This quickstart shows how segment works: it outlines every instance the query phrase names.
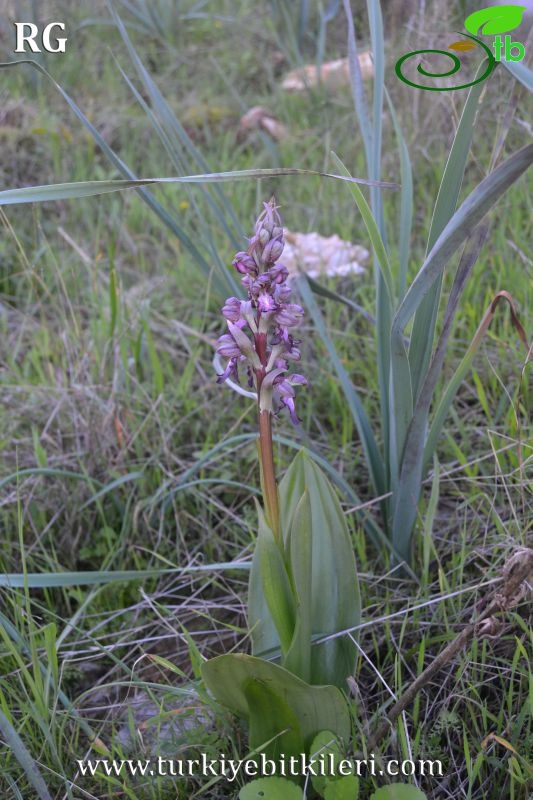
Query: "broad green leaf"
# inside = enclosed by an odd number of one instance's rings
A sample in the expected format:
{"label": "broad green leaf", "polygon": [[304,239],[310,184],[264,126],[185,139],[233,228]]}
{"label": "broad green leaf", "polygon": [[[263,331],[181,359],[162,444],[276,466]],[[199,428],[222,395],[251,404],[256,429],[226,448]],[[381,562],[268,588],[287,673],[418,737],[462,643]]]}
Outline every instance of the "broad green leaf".
{"label": "broad green leaf", "polygon": [[[311,597],[309,612],[314,638],[356,627],[360,621],[360,601],[357,574],[353,549],[346,521],[339,501],[330,483],[315,462],[302,450],[295,458],[281,482],[279,488],[282,529],[287,540],[296,509],[304,492],[308,491],[310,507],[311,561],[312,568]],[[344,688],[347,676],[351,674],[354,668],[356,647],[349,636],[340,636],[323,643],[314,645],[311,649],[311,683],[316,684],[333,683]],[[291,564],[298,558],[298,553],[291,548]]]}
{"label": "broad green leaf", "polygon": [[353,775],[345,775],[334,781],[327,783],[324,793],[324,800],[357,800],[359,793],[359,780],[357,776]]}
{"label": "broad green leaf", "polygon": [[272,777],[260,778],[245,785],[240,791],[238,796],[238,800],[302,800],[303,796],[302,789],[297,786],[291,781],[285,778],[274,776]]}
{"label": "broad green leaf", "polygon": [[268,721],[270,736],[261,734],[261,713],[252,723],[251,718],[256,712],[256,700],[249,702],[248,688],[253,681],[255,687],[262,685],[268,688],[270,697],[275,696],[281,708],[289,709],[297,721],[304,748],[301,752],[306,752],[314,736],[326,727],[342,741],[348,742],[351,730],[350,714],[346,699],[340,690],[333,686],[311,686],[276,664],[244,654],[229,654],[216,657],[203,664],[202,673],[206,686],[218,701],[237,715],[249,721],[254,730],[254,741],[252,747],[261,745],[271,737],[272,721]]}
{"label": "broad green leaf", "polygon": [[281,656],[281,650],[280,639],[275,625],[271,616],[265,596],[261,574],[260,552],[256,544],[254,551],[250,573],[248,592],[247,619],[252,645],[252,655],[268,658],[277,658]]}
{"label": "broad green leaf", "polygon": [[424,793],[416,787],[408,784],[390,784],[380,788],[370,796],[370,800],[427,800],[425,793]]}
{"label": "broad green leaf", "polygon": [[475,35],[479,33],[485,35],[491,35],[510,32],[515,29],[521,24],[524,11],[527,7],[523,5],[507,4],[498,4],[493,7],[484,8],[469,15],[466,19],[464,25],[469,32]]}
{"label": "broad green leaf", "polygon": [[311,682],[311,647],[312,619],[311,614],[313,593],[312,578],[312,530],[311,507],[307,488],[302,495],[294,512],[287,542],[287,546],[293,590],[296,603],[296,623],[290,647],[282,663],[287,669],[307,682]]}
{"label": "broad green leaf", "polygon": [[[296,606],[290,579],[282,552],[265,520],[263,514],[258,505],[259,523],[259,531],[254,558],[259,562],[259,575],[263,592],[270,616],[274,622],[282,650],[285,654],[289,650],[294,633],[296,621]],[[261,626],[261,620],[250,617],[250,624],[254,626]]]}
{"label": "broad green leaf", "polygon": [[290,703],[289,698],[282,696],[275,683],[269,683],[254,677],[249,677],[243,685],[243,691],[250,711],[248,719],[249,746],[254,750],[259,749],[269,758],[276,759],[282,755],[288,758],[292,756],[298,757],[304,750],[305,745],[298,717],[294,708]]}

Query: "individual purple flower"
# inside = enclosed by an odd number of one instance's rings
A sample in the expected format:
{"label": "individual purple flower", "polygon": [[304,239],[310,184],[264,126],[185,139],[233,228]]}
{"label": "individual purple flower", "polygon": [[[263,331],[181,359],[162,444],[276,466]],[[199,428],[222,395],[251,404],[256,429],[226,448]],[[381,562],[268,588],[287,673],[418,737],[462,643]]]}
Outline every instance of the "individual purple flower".
{"label": "individual purple flower", "polygon": [[237,322],[241,317],[241,309],[242,301],[234,297],[229,297],[226,301],[222,309],[222,313],[225,318],[230,321]]}
{"label": "individual purple flower", "polygon": [[237,343],[231,334],[224,334],[218,338],[216,349],[219,354],[225,358],[235,359],[241,357],[241,351]]}
{"label": "individual purple flower", "polygon": [[217,342],[217,352],[223,357],[229,359],[226,369],[217,379],[220,383],[231,377],[238,381],[238,362],[246,363],[249,380],[257,392],[260,414],[276,412],[286,406],[295,425],[299,422],[295,409],[295,397],[294,386],[307,384],[305,376],[288,373],[288,362],[300,360],[300,352],[296,346],[298,342],[290,332],[300,321],[304,314],[302,307],[290,301],[291,290],[288,281],[288,269],[278,261],[284,249],[283,228],[275,202],[271,198],[257,220],[247,250],[237,253],[231,263],[242,276],[241,281],[248,295],[246,302],[230,296],[221,310],[228,324],[228,333],[222,335]]}
{"label": "individual purple flower", "polygon": [[273,296],[266,292],[262,292],[257,299],[257,307],[260,312],[264,314],[273,312],[277,309],[277,305]]}
{"label": "individual purple flower", "polygon": [[296,373],[282,379],[278,382],[274,381],[274,395],[279,397],[280,403],[288,409],[292,421],[296,426],[300,421],[296,413],[294,400],[295,394],[293,387],[295,385],[307,385],[307,379],[302,375]]}
{"label": "individual purple flower", "polygon": [[282,327],[292,327],[298,324],[299,320],[304,314],[303,308],[297,304],[289,303],[281,303],[275,313],[275,319],[277,324]]}

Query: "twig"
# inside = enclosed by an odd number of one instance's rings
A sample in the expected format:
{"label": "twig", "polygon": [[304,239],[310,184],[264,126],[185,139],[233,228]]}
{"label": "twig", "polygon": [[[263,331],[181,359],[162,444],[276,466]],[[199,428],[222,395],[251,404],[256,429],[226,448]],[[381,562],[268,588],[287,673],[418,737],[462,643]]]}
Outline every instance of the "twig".
{"label": "twig", "polygon": [[533,570],[533,549],[523,548],[516,551],[505,564],[502,578],[503,584],[494,591],[492,597],[481,613],[461,631],[457,637],[449,643],[425,670],[421,673],[389,711],[388,715],[368,742],[368,751],[372,752],[375,748],[386,736],[399,715],[411,705],[419,691],[476,636],[490,635],[492,618],[495,614],[508,610],[517,604],[525,595],[528,590],[528,579]]}

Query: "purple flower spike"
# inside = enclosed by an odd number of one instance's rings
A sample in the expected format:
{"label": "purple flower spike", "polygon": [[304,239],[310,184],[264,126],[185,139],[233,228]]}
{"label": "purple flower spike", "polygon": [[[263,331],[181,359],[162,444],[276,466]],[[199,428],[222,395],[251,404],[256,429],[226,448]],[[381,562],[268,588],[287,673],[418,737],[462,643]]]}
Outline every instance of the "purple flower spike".
{"label": "purple flower spike", "polygon": [[284,249],[283,228],[277,208],[273,199],[264,204],[264,209],[258,218],[247,251],[237,253],[232,263],[241,277],[248,296],[246,302],[234,297],[229,297],[222,309],[229,331],[218,339],[216,351],[229,362],[218,379],[220,383],[231,377],[238,382],[238,362],[246,363],[249,384],[257,390],[260,412],[276,412],[286,407],[294,424],[300,423],[295,408],[293,386],[307,385],[307,380],[302,374],[288,374],[288,362],[300,360],[300,352],[296,346],[298,342],[288,331],[299,323],[304,314],[302,307],[290,301],[291,288],[287,283],[288,269],[278,261]]}

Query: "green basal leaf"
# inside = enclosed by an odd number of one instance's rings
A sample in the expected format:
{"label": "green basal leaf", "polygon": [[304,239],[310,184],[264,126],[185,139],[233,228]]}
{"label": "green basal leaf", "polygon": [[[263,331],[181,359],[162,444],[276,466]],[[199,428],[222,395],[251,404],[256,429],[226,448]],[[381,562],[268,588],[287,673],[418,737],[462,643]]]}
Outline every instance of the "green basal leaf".
{"label": "green basal leaf", "polygon": [[[335,735],[332,731],[323,730],[314,738],[309,751],[310,757],[318,762],[317,767],[317,772],[320,768],[321,763],[324,763],[325,767],[328,771],[327,775],[321,775],[311,776],[311,780],[313,787],[319,794],[324,795],[326,787],[331,781],[338,779],[337,772],[338,764],[342,760],[343,756],[339,742]],[[329,774],[330,766],[331,768],[331,774]]]}
{"label": "green basal leaf", "polygon": [[244,786],[240,791],[238,796],[238,800],[302,800],[303,796],[301,789],[288,779],[280,777],[268,777],[258,779],[251,782]]}
{"label": "green basal leaf", "polygon": [[202,675],[208,689],[219,702],[238,716],[247,720],[250,728],[250,749],[259,748],[279,733],[279,737],[266,749],[272,753],[272,747],[277,746],[277,754],[296,755],[307,752],[313,737],[324,728],[331,730],[341,741],[349,741],[351,725],[348,703],[340,690],[333,686],[311,686],[276,664],[244,654],[227,654],[210,660],[202,665]]}
{"label": "green basal leaf", "polygon": [[325,788],[324,795],[324,800],[357,800],[359,793],[359,780],[357,776],[353,775],[347,775],[328,783]]}
{"label": "green basal leaf", "polygon": [[427,796],[418,788],[408,784],[391,784],[380,788],[370,796],[370,800],[427,800]]}
{"label": "green basal leaf", "polygon": [[258,678],[250,677],[244,683],[243,690],[250,712],[248,720],[249,724],[249,742],[252,749],[260,748],[268,758],[276,759],[281,755],[298,757],[304,750],[304,744],[299,721],[294,708],[290,704],[290,699],[283,696],[277,689],[276,684],[272,685]]}
{"label": "green basal leaf", "polygon": [[[285,538],[286,548],[298,504],[306,489],[309,497],[310,519],[309,523],[311,554],[311,585],[308,611],[313,638],[318,638],[357,626],[360,621],[360,600],[356,565],[348,528],[340,503],[329,481],[313,460],[302,450],[295,458],[279,486],[281,520]],[[347,676],[353,672],[356,654],[355,643],[347,636],[341,636],[311,647],[311,659],[310,682],[314,684],[334,684],[344,688]],[[303,556],[304,538],[301,534],[289,547],[290,569],[300,574],[298,563]]]}

